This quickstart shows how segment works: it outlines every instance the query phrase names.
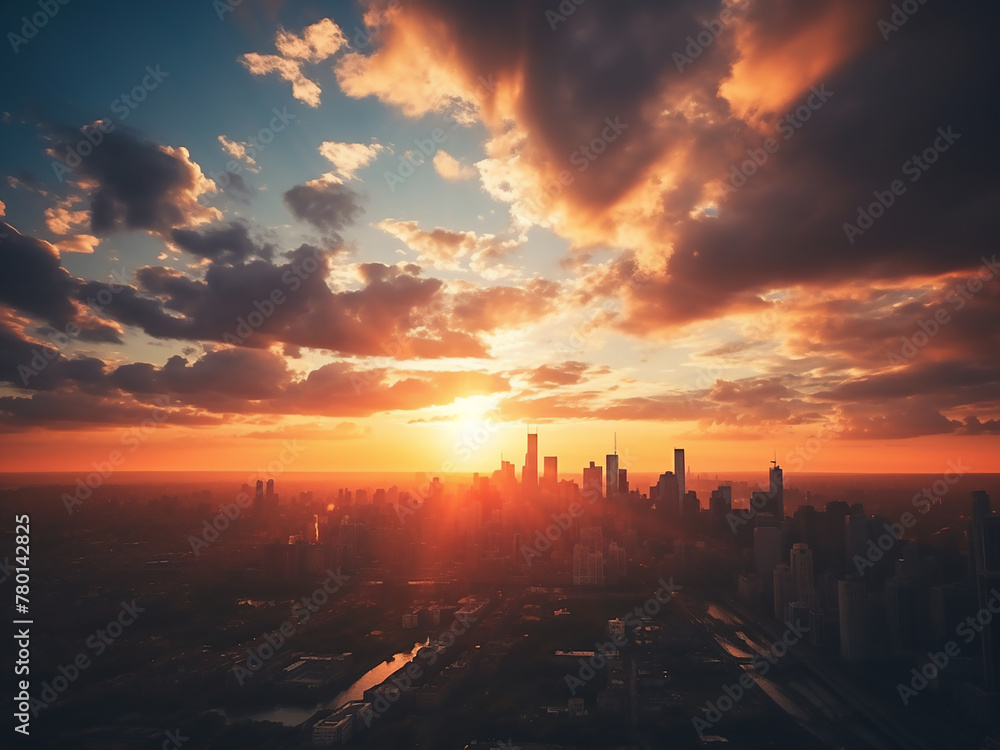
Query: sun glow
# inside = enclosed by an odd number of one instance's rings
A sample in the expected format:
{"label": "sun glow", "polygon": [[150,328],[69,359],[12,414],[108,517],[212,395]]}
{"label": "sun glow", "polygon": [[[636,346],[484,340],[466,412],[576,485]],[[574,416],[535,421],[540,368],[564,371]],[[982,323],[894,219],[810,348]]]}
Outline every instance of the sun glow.
{"label": "sun glow", "polygon": [[498,409],[498,397],[478,395],[474,396],[456,398],[454,402],[446,408],[448,414],[453,416],[455,431],[460,434],[469,434],[482,427],[488,422],[497,425],[500,421]]}

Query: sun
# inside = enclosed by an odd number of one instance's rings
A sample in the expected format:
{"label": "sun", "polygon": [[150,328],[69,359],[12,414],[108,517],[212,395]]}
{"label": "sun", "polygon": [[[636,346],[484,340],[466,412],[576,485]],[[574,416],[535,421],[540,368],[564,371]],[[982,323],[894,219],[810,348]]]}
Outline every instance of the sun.
{"label": "sun", "polygon": [[456,398],[452,404],[445,408],[447,413],[453,417],[455,433],[460,437],[473,434],[484,429],[496,428],[500,421],[498,406],[498,398],[494,396],[477,395],[473,396]]}

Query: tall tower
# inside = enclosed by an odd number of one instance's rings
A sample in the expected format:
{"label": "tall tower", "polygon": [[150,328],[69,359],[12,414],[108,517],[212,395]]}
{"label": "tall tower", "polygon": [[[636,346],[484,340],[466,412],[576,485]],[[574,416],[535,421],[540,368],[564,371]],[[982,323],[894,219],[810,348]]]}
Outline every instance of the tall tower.
{"label": "tall tower", "polygon": [[674,448],[674,473],[677,479],[678,491],[678,499],[684,498],[686,492],[685,479],[685,462],[684,449],[678,449]]}
{"label": "tall tower", "polygon": [[263,480],[257,480],[255,487],[254,512],[258,518],[263,515],[264,507],[264,484]]}
{"label": "tall tower", "polygon": [[772,513],[779,522],[784,521],[783,485],[783,473],[781,467],[777,465],[776,460],[770,462],[774,465],[769,469],[769,483],[768,494],[769,500],[766,512]]}
{"label": "tall tower", "polygon": [[606,488],[605,496],[608,502],[616,502],[618,494],[618,479],[619,475],[618,458],[617,452],[606,455],[606,472],[605,476]]}
{"label": "tall tower", "polygon": [[522,472],[522,487],[525,492],[533,492],[537,490],[538,484],[538,435],[536,430],[536,434],[528,432],[527,437],[527,451],[524,466]]}

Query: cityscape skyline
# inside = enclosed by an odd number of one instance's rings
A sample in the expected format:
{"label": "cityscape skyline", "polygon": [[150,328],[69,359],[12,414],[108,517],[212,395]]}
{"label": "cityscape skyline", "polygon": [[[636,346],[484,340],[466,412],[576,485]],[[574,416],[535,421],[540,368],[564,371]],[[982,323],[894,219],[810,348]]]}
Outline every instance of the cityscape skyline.
{"label": "cityscape skyline", "polygon": [[503,0],[169,0],[4,0],[0,5],[0,586],[7,602],[4,748],[100,750],[705,750],[1000,750],[1000,107],[1000,4],[966,0]]}
{"label": "cityscape skyline", "polygon": [[[522,0],[501,9],[449,0],[353,0],[324,10],[299,0],[152,4],[110,0],[96,13],[74,3],[11,0],[0,9],[11,75],[0,80],[0,306],[0,471],[79,471],[125,446],[124,471],[236,469],[273,460],[288,439],[305,446],[295,464],[303,470],[423,470],[449,458],[470,425],[493,419],[489,453],[521,457],[523,426],[540,425],[569,465],[588,464],[588,451],[616,431],[636,470],[663,470],[653,445],[682,444],[699,453],[698,469],[752,470],[764,445],[781,460],[819,439],[823,450],[808,450],[810,471],[915,472],[941,454],[987,467],[1000,449],[1000,295],[991,188],[999,155],[990,100],[989,19],[970,25],[962,1],[913,13],[845,2],[678,2],[544,7]],[[956,45],[943,70],[918,50]],[[111,45],[120,57],[111,68],[92,50]],[[603,34],[604,55],[584,50]]]}

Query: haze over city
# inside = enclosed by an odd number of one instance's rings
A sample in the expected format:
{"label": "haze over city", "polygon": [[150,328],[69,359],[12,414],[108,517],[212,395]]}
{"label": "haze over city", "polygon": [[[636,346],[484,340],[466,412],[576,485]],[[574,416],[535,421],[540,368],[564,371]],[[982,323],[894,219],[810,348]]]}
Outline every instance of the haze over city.
{"label": "haze over city", "polygon": [[144,748],[661,748],[998,748],[1000,704],[1000,463],[1000,207],[995,4],[925,0],[508,0],[181,0],[174,2],[11,0],[0,8],[4,61],[0,105],[0,587],[10,602],[13,716],[0,743],[17,747]]}

